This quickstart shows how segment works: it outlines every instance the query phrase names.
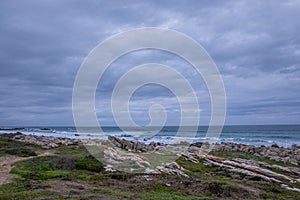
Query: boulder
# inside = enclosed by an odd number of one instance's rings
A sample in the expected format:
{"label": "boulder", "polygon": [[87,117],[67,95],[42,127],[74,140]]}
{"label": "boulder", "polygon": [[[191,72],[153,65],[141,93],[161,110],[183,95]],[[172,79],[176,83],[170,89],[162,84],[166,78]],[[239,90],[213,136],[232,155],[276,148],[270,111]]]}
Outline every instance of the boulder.
{"label": "boulder", "polygon": [[153,151],[155,148],[156,147],[160,145],[157,143],[151,143],[148,145],[144,143],[140,142],[136,142],[130,141],[123,139],[118,138],[114,136],[109,136],[108,139],[113,145],[122,149],[125,149],[129,151],[140,152],[146,152]]}

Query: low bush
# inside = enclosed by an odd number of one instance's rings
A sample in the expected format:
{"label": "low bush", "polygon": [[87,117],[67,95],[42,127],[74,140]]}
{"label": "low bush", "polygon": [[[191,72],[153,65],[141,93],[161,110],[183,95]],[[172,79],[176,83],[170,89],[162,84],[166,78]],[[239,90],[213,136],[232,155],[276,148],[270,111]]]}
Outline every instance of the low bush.
{"label": "low bush", "polygon": [[97,159],[90,155],[87,156],[83,158],[78,159],[75,163],[75,167],[76,169],[85,170],[93,172],[100,172],[104,170],[104,165],[99,161]]}
{"label": "low bush", "polygon": [[26,148],[12,148],[14,149],[9,149],[5,151],[6,154],[15,155],[22,157],[37,156],[37,155],[33,150]]}

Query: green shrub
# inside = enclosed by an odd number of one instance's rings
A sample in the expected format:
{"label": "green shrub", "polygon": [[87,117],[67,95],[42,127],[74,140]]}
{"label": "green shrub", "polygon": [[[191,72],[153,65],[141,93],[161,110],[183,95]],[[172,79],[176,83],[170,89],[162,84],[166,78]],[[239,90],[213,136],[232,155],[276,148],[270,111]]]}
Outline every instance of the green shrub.
{"label": "green shrub", "polygon": [[15,155],[22,157],[37,156],[37,155],[33,150],[26,148],[12,148],[14,149],[9,149],[5,151],[6,154]]}
{"label": "green shrub", "polygon": [[90,155],[83,158],[78,159],[75,163],[75,167],[76,169],[85,170],[93,172],[100,172],[104,170],[104,165],[99,161],[92,156]]}

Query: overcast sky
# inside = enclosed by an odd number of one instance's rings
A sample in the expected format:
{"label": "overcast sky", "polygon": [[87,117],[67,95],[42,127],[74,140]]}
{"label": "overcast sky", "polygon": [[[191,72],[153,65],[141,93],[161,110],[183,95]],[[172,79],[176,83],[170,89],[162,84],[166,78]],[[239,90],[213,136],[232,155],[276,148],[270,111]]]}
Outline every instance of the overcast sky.
{"label": "overcast sky", "polygon": [[[66,126],[73,125],[72,106],[72,89],[77,72],[81,64],[90,51],[102,41],[111,35],[136,28],[147,27],[158,27],[174,29],[190,36],[205,48],[217,65],[224,81],[227,97],[227,109],[226,124],[300,124],[300,1],[208,1],[204,3],[198,0],[192,1],[86,1],[66,0],[22,1],[0,0],[0,126]],[[201,124],[208,124],[210,117],[210,104],[209,95],[204,82],[196,82],[202,78],[196,75],[191,66],[183,60],[169,53],[152,50],[143,50],[122,57],[112,64],[99,83],[96,100],[96,110],[101,125],[113,125],[114,121],[110,110],[110,98],[114,85],[123,73],[137,65],[152,62],[169,65],[183,74],[191,83],[197,92],[201,114]],[[175,97],[168,89],[153,85],[149,85],[136,91],[130,103],[133,118],[137,124],[144,125],[149,124],[148,107],[157,103],[164,105],[167,111],[168,125],[176,125],[180,117],[179,107]]]}

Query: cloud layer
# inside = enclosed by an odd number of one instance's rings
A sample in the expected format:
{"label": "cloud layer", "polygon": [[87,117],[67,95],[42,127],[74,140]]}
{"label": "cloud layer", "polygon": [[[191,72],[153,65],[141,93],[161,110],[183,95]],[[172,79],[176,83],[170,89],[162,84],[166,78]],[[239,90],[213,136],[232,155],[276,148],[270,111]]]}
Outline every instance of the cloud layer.
{"label": "cloud layer", "polygon": [[[174,29],[190,36],[204,47],[216,63],[223,77],[227,96],[227,124],[300,124],[300,95],[299,91],[300,79],[300,5],[299,1],[284,1],[280,2],[270,1],[218,1],[202,3],[198,1],[112,1],[107,2],[95,1],[61,1],[57,0],[45,1],[14,1],[2,0],[0,6],[0,126],[27,126],[73,125],[72,108],[72,89],[77,71],[84,59],[92,49],[102,41],[113,34],[139,27],[161,27]],[[96,100],[96,109],[101,125],[114,125],[110,107],[110,98],[114,85],[120,76],[134,66],[150,62],[165,64],[173,67],[180,72],[190,81],[197,93],[200,105],[202,125],[210,121],[210,103],[208,91],[203,81],[188,63],[174,55],[159,51],[145,50],[123,56],[112,64],[99,84]],[[160,103],[166,107],[169,125],[178,123],[180,112],[177,100],[167,89],[152,85],[137,90],[131,101],[132,116],[136,123],[145,125],[149,122],[148,109],[155,103]]]}

